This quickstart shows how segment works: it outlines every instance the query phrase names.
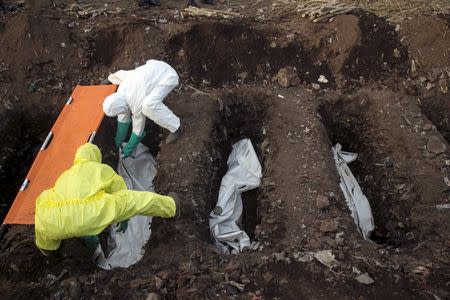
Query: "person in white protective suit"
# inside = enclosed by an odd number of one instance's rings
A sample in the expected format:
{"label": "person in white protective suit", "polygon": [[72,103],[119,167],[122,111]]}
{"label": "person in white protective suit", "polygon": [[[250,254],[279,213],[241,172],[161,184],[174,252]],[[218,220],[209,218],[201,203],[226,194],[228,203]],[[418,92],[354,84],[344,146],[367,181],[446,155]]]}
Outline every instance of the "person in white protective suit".
{"label": "person in white protective suit", "polygon": [[130,138],[123,150],[123,157],[127,157],[131,155],[138,144],[141,142],[145,135],[144,128],[145,128],[146,116],[158,125],[169,130],[170,133],[166,140],[166,143],[172,143],[179,137],[182,132],[182,128],[180,125],[180,120],[163,102],[164,98],[178,85],[179,78],[176,72],[171,66],[164,62],[155,60],[148,60],[145,65],[129,71],[121,70],[109,75],[108,79],[111,83],[119,85],[117,92],[105,98],[103,105],[103,109],[106,115],[110,117],[117,116],[118,120],[115,141],[116,147],[121,147],[127,136],[130,125],[132,122],[132,133]]}

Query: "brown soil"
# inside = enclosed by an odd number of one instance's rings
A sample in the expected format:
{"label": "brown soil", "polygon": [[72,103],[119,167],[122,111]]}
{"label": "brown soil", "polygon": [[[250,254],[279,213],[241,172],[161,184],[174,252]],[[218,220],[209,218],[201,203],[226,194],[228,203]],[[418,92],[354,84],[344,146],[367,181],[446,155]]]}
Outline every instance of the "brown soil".
{"label": "brown soil", "polygon": [[[400,24],[400,29],[373,14],[362,11],[338,17],[332,23],[314,24],[293,13],[264,22],[254,21],[253,1],[242,1],[244,20],[184,19],[175,11],[184,9],[181,1],[164,1],[159,8],[139,9],[134,1],[108,1],[108,8],[122,7],[122,12],[78,19],[68,10],[69,1],[32,1],[24,5],[6,3],[10,9],[0,13],[0,132],[6,141],[0,149],[0,169],[1,215],[6,212],[36,153],[75,84],[98,84],[112,71],[122,68],[133,68],[151,58],[166,59],[178,70],[182,83],[165,101],[181,119],[184,129],[183,137],[173,145],[160,143],[168,133],[149,121],[145,142],[159,161],[156,189],[163,194],[173,190],[183,195],[183,214],[180,220],[155,220],[143,260],[130,268],[107,271],[96,269],[79,239],[67,240],[54,257],[43,257],[34,245],[33,226],[9,226],[0,230],[0,293],[4,299],[61,299],[116,298],[142,299],[152,292],[166,299],[206,299],[213,298],[252,299],[450,299],[450,245],[449,210],[437,210],[436,205],[450,203],[450,190],[443,179],[449,176],[449,96],[444,87],[449,85],[448,34],[444,34],[446,21],[438,17],[419,17]],[[263,179],[260,189],[244,194],[243,227],[260,248],[235,256],[224,256],[216,253],[209,236],[208,215],[215,202],[232,144],[242,138],[251,138],[263,167]],[[338,141],[346,151],[358,152],[358,160],[350,165],[373,209],[376,228],[371,240],[365,241],[355,227],[340,190],[330,147]],[[106,118],[95,141],[102,147],[104,161],[114,167],[116,154],[112,148],[115,119]],[[307,251],[331,250],[339,264],[329,269],[316,260],[304,262],[300,259]],[[281,88],[274,77],[280,68],[292,66],[301,81],[288,88]],[[427,144],[431,136],[448,147],[443,153],[434,153]],[[355,280],[357,272],[368,273],[375,283],[365,285]],[[319,195],[327,195],[331,205],[321,210],[315,201]],[[320,225],[333,221],[338,227],[324,233]],[[330,82],[313,87],[320,75],[324,75]],[[103,8],[106,1],[89,1],[90,7]],[[238,290],[232,281],[245,284],[244,292]],[[270,4],[261,2],[255,8],[270,9]],[[228,9],[225,1],[214,8]],[[411,70],[411,59],[417,63],[417,70]]]}

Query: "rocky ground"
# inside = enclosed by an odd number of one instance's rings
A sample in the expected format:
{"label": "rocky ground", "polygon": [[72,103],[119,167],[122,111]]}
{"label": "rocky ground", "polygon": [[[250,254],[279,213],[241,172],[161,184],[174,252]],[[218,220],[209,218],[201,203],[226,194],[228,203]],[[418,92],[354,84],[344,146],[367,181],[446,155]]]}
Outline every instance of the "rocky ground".
{"label": "rocky ground", "polygon": [[[450,80],[450,44],[449,15],[416,15],[393,24],[361,8],[337,17],[331,22],[312,23],[291,9],[280,9],[278,1],[221,1],[212,8],[234,14],[235,18],[227,20],[220,17],[188,17],[182,1],[163,1],[160,8],[139,9],[136,2],[117,0],[96,1],[66,1],[3,1],[5,9],[0,11],[0,130],[5,142],[0,150],[0,212],[4,216],[41,144],[75,84],[99,84],[112,70],[133,68],[151,58],[166,60],[180,73],[180,85],[165,102],[182,120],[185,131],[182,139],[174,145],[159,144],[168,133],[149,123],[146,141],[159,161],[156,189],[162,193],[175,191],[183,195],[184,214],[180,220],[155,220],[143,260],[128,269],[105,271],[97,269],[78,240],[67,240],[57,255],[46,258],[34,247],[32,226],[3,226],[0,250],[0,293],[4,299],[88,299],[92,298],[167,299],[231,298],[242,299],[450,299],[449,210],[441,207],[450,202],[450,102],[448,88]],[[212,244],[208,230],[208,214],[214,206],[232,144],[244,137],[251,139],[263,166],[263,179],[260,189],[244,194],[243,227],[258,244],[257,249],[235,256],[219,255]],[[331,149],[336,142],[342,144],[344,150],[359,153],[358,160],[350,165],[372,207],[376,228],[371,240],[364,240],[354,224],[341,192]],[[108,163],[114,164],[111,149],[114,119],[105,119],[97,140]]]}

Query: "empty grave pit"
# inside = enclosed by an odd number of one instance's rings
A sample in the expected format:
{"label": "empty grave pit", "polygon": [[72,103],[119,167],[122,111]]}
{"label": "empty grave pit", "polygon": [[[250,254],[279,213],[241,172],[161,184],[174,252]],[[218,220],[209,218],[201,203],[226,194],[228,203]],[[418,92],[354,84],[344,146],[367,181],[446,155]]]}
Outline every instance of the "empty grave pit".
{"label": "empty grave pit", "polygon": [[319,61],[316,56],[317,49],[306,49],[299,40],[279,41],[280,34],[253,28],[247,25],[240,24],[214,23],[205,22],[196,24],[186,31],[173,36],[167,45],[168,61],[186,74],[186,76],[198,84],[217,86],[238,81],[249,83],[266,80],[270,81],[272,76],[276,75],[279,69],[288,66],[295,67],[301,81],[308,82],[316,82],[320,74],[331,80],[330,85],[334,85],[334,80],[328,65],[323,61]]}

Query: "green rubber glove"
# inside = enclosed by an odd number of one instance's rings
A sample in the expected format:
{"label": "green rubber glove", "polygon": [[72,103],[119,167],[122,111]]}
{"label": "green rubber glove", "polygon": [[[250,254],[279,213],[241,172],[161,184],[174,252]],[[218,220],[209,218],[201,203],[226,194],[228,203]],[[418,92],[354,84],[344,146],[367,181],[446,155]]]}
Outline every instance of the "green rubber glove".
{"label": "green rubber glove", "polygon": [[130,126],[131,122],[124,123],[118,121],[117,124],[117,129],[115,139],[115,144],[117,148],[119,148],[125,140],[126,137],[128,133],[128,130]]}
{"label": "green rubber glove", "polygon": [[116,231],[116,232],[120,232],[125,233],[126,229],[127,231],[128,225],[128,220],[124,220],[126,221],[123,221],[119,223],[119,227]]}
{"label": "green rubber glove", "polygon": [[80,237],[84,244],[89,250],[93,252],[96,250],[100,243],[98,236],[83,236],[85,237]]}
{"label": "green rubber glove", "polygon": [[123,149],[123,153],[122,157],[125,158],[131,156],[131,155],[137,146],[143,139],[145,136],[145,132],[143,132],[141,136],[139,136],[134,133],[132,133],[129,141]]}

